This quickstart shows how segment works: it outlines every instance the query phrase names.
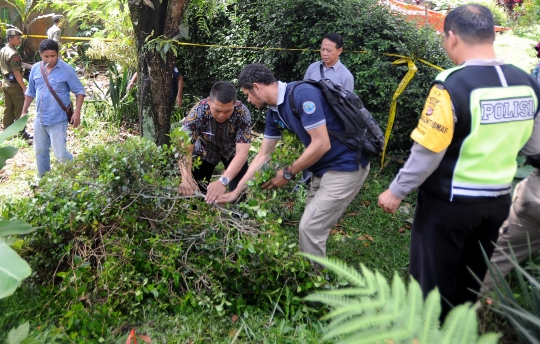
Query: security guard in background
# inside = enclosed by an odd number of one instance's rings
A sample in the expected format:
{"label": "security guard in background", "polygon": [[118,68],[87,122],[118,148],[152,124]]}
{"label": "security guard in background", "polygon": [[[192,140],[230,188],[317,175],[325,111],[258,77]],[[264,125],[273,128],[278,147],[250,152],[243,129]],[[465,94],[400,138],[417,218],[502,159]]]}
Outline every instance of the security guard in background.
{"label": "security guard in background", "polygon": [[[20,118],[24,101],[24,95],[26,88],[23,79],[23,75],[24,69],[21,58],[16,49],[22,42],[22,32],[15,28],[11,28],[6,31],[7,39],[7,44],[0,51],[0,69],[3,76],[2,90],[3,90],[5,102],[5,108],[3,118],[3,125],[4,129]],[[24,129],[21,133],[21,137],[27,140],[33,139]]]}

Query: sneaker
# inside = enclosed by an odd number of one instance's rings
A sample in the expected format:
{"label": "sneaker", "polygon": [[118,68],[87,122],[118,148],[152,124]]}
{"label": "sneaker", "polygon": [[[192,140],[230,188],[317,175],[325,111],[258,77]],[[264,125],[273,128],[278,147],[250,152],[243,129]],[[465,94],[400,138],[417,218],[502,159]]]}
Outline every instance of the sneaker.
{"label": "sneaker", "polygon": [[20,137],[28,141],[33,139],[33,136],[24,130],[20,133]]}

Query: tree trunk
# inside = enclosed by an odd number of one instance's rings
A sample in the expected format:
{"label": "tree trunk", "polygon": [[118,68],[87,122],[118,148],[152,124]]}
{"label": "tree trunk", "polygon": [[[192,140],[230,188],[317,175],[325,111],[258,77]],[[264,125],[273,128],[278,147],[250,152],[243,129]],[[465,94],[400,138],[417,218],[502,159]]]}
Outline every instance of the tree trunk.
{"label": "tree trunk", "polygon": [[[173,79],[173,70],[177,57],[169,50],[164,61],[156,50],[149,51],[144,49],[148,36],[152,35],[148,40],[161,36],[165,39],[171,39],[179,33],[178,29],[189,0],[128,0],[128,4],[135,35],[136,46],[138,54],[138,92],[140,128],[142,136],[160,145],[169,144],[170,118],[174,100],[170,96]],[[145,4],[152,2],[154,9]]]}

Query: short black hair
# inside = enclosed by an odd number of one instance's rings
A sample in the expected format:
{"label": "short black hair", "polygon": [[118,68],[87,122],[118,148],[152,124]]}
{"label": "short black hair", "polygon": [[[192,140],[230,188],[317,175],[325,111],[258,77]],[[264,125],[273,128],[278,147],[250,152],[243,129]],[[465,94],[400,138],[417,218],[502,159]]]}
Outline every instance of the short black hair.
{"label": "short black hair", "polygon": [[276,82],[276,77],[275,79],[273,72],[269,68],[262,64],[254,63],[244,67],[239,74],[238,79],[238,86],[245,89],[249,90],[253,89],[253,84],[257,83],[265,85],[270,85]]}
{"label": "short black hair", "polygon": [[487,7],[476,4],[466,4],[455,8],[447,14],[444,23],[444,33],[446,37],[450,31],[451,31],[462,39],[466,43],[471,45],[493,43],[495,39],[494,22],[493,14],[491,12]]}
{"label": "short black hair", "polygon": [[211,89],[210,94],[210,100],[217,100],[224,104],[228,104],[232,102],[236,102],[237,98],[237,91],[235,86],[231,82],[223,81],[219,81],[214,83]]}
{"label": "short black hair", "polygon": [[343,39],[341,35],[334,33],[328,33],[323,36],[322,40],[327,39],[331,41],[336,44],[336,48],[339,49],[343,47]]}
{"label": "short black hair", "polygon": [[53,40],[49,39],[46,39],[42,41],[39,46],[39,50],[42,54],[45,51],[52,50],[56,51],[58,53],[59,50],[57,42]]}

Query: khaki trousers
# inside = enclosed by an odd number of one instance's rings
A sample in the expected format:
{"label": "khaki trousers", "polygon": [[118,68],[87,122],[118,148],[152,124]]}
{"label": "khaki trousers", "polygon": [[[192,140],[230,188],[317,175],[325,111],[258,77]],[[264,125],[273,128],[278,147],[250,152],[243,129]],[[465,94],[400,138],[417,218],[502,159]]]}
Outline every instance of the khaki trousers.
{"label": "khaki trousers", "polygon": [[21,117],[22,110],[24,102],[24,94],[22,89],[19,84],[13,84],[8,87],[4,85],[2,89],[4,93],[5,104],[5,108],[3,118],[3,128],[5,129]]}
{"label": "khaki trousers", "polygon": [[299,233],[300,251],[308,253],[318,256],[325,256],[327,239],[332,228],[337,222],[346,208],[351,202],[360,190],[369,172],[369,164],[365,169],[360,166],[359,171],[347,172],[328,171],[320,178],[313,176],[306,202],[306,207],[300,222],[299,229]]}
{"label": "khaki trousers", "polygon": [[[516,186],[513,201],[508,219],[502,225],[497,243],[498,248],[494,251],[491,260],[492,267],[497,266],[501,272],[503,277],[507,275],[514,267],[512,263],[505,255],[511,258],[510,245],[519,263],[523,261],[529,256],[529,252],[528,237],[532,254],[540,249],[540,174],[537,168],[530,175]],[[481,292],[483,294],[488,290],[492,288],[494,282],[488,271],[484,280]]]}

